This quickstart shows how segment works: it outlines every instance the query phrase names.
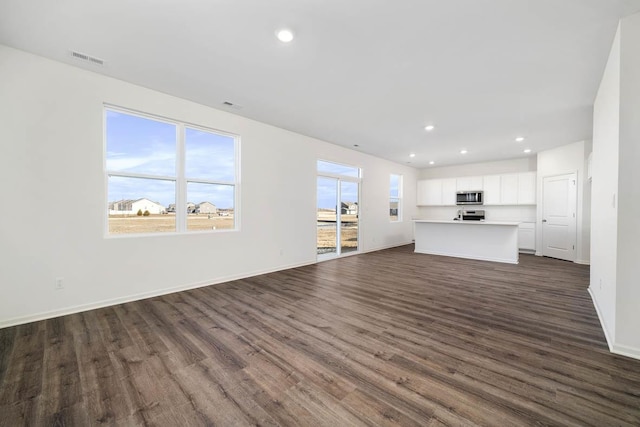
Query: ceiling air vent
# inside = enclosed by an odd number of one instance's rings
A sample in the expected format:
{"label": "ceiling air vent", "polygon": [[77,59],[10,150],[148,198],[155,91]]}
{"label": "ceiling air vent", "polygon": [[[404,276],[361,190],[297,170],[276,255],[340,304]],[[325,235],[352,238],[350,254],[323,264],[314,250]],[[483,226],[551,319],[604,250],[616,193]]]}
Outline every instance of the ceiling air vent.
{"label": "ceiling air vent", "polygon": [[102,66],[104,66],[105,61],[99,58],[95,57],[82,53],[74,51],[71,51],[71,56],[76,59],[91,63],[95,65]]}
{"label": "ceiling air vent", "polygon": [[231,108],[236,109],[238,110],[244,108],[241,106],[228,101],[224,101],[222,104],[223,106]]}

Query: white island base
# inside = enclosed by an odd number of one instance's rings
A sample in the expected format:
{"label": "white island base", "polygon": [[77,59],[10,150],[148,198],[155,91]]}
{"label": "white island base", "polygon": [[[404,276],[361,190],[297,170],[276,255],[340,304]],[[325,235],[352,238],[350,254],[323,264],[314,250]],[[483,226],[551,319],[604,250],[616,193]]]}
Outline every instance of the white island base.
{"label": "white island base", "polygon": [[517,264],[519,255],[518,246],[518,222],[471,221],[433,220],[415,220],[415,253],[421,253],[499,262]]}

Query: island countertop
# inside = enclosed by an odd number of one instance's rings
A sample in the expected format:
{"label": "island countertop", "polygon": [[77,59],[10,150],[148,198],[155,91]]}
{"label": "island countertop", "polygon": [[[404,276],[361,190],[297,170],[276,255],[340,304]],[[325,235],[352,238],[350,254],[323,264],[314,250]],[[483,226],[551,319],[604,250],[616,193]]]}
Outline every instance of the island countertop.
{"label": "island countertop", "polygon": [[438,220],[414,219],[414,226],[415,252],[420,253],[517,264],[518,260],[518,228],[519,222],[511,221]]}
{"label": "island countertop", "polygon": [[414,219],[413,222],[431,223],[454,224],[462,224],[485,225],[497,225],[514,226],[518,226],[521,222],[505,221],[488,221],[466,220],[436,220],[418,219]]}

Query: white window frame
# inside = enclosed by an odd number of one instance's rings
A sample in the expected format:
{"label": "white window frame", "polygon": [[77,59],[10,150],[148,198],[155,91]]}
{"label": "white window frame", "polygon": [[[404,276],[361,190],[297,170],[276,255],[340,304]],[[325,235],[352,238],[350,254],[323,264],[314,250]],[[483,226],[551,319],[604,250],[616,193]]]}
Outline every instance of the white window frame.
{"label": "white window frame", "polygon": [[[389,177],[390,178],[389,183],[390,184],[389,191],[389,206],[390,206],[393,201],[397,201],[397,219],[393,219],[389,208],[389,221],[394,223],[397,222],[403,222],[403,215],[402,217],[403,210],[402,206],[403,198],[403,175],[399,174],[391,173]],[[394,176],[398,177],[398,196],[394,198],[391,194],[391,178]]]}
{"label": "white window frame", "polygon": [[[173,235],[182,234],[217,233],[240,231],[240,221],[240,136],[224,131],[187,122],[147,113],[109,104],[103,104],[103,159],[105,206],[104,235],[108,238],[118,238]],[[169,124],[176,126],[176,176],[153,175],[129,172],[107,170],[107,111],[112,111]],[[175,183],[176,230],[172,232],[128,233],[118,234],[109,232],[109,193],[108,189],[109,183],[109,177],[137,178],[170,181]],[[186,128],[213,133],[234,138],[234,182],[203,179],[190,179],[185,174],[185,150]],[[234,187],[234,228],[230,229],[208,230],[187,230],[187,183],[226,185]]]}

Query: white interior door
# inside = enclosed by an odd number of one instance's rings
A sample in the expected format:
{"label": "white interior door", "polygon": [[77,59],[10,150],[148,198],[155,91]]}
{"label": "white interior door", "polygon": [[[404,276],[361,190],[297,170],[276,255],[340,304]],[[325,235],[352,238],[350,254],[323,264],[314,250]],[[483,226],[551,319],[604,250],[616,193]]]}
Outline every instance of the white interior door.
{"label": "white interior door", "polygon": [[577,196],[576,173],[547,177],[543,177],[543,195],[542,244],[542,255],[571,261],[575,261],[576,231],[576,200]]}

